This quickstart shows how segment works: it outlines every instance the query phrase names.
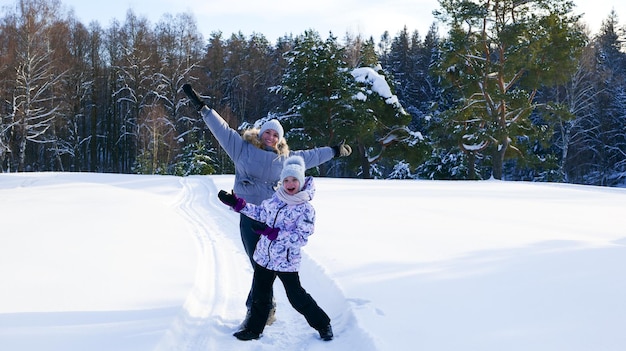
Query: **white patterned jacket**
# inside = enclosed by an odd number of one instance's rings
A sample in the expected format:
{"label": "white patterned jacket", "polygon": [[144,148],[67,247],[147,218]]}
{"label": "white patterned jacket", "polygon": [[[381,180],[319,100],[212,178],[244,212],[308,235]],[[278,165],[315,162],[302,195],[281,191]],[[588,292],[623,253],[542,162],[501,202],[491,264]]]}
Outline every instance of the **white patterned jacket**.
{"label": "white patterned jacket", "polygon": [[305,194],[307,199],[297,204],[286,204],[275,192],[270,199],[265,200],[259,205],[247,203],[241,213],[251,218],[264,223],[269,226],[280,229],[277,238],[272,241],[262,235],[256,247],[253,257],[256,263],[269,270],[283,272],[295,272],[299,271],[301,260],[301,248],[308,243],[308,237],[314,233],[315,212],[314,208],[310,202],[313,198],[315,191],[313,178],[309,176],[305,178],[300,197]]}

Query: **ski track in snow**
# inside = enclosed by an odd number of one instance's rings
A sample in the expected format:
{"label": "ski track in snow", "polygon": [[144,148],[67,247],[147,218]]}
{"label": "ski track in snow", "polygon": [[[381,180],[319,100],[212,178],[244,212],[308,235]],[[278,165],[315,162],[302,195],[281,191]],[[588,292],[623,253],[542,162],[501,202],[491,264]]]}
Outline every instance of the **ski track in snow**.
{"label": "ski track in snow", "polygon": [[156,351],[209,350],[335,350],[358,349],[362,351],[375,351],[376,347],[371,334],[359,327],[350,303],[335,283],[312,258],[304,254],[301,275],[303,286],[317,301],[331,317],[335,340],[328,342],[321,341],[317,332],[308,325],[303,317],[290,306],[279,279],[274,287],[277,304],[277,321],[271,326],[266,327],[260,340],[242,342],[232,336],[245,314],[245,300],[251,283],[252,271],[242,246],[238,228],[239,216],[233,213],[217,199],[216,179],[218,184],[225,179],[232,183],[232,178],[214,178],[205,176],[192,176],[180,179],[183,187],[180,197],[175,205],[189,224],[197,245],[198,256],[194,286],[188,296],[181,311],[157,347]]}

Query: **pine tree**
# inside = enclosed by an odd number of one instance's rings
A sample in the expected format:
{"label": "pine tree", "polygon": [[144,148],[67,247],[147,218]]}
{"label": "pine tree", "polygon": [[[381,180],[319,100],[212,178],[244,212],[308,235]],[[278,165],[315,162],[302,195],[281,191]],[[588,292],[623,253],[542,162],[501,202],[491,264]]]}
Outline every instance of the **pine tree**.
{"label": "pine tree", "polygon": [[491,161],[491,174],[498,179],[502,179],[506,158],[515,156],[523,157],[524,151],[519,149],[518,140],[537,137],[540,133],[529,117],[536,107],[535,98],[538,88],[564,82],[575,69],[579,50],[584,45],[584,37],[576,25],[579,16],[571,15],[572,3],[562,0],[541,0],[535,1],[499,0],[495,1],[441,0],[437,17],[450,27],[449,36],[443,44],[444,57],[439,68],[461,95],[452,117],[451,124],[460,148],[468,155],[469,162],[474,162],[473,157],[482,157],[483,153],[487,153]]}
{"label": "pine tree", "polygon": [[568,172],[573,181],[589,184],[611,186],[618,184],[624,180],[626,168],[626,132],[623,127],[626,123],[626,55],[623,51],[623,38],[625,34],[624,29],[619,27],[619,23],[616,12],[612,11],[603,23],[598,36],[594,39],[589,49],[593,51],[587,82],[593,85],[592,90],[584,97],[592,101],[585,109],[577,110],[578,122],[573,128],[571,141]]}
{"label": "pine tree", "polygon": [[285,54],[289,64],[284,74],[279,92],[285,97],[290,107],[286,114],[285,122],[289,133],[289,142],[303,148],[309,148],[321,145],[332,145],[344,139],[349,135],[349,121],[353,112],[351,105],[347,103],[355,93],[343,49],[339,47],[335,37],[331,36],[324,42],[316,31],[310,30],[295,39],[293,49]]}
{"label": "pine tree", "polygon": [[[283,119],[287,127],[290,144],[298,147],[307,148],[323,145],[332,145],[344,140],[353,147],[353,155],[347,160],[336,160],[335,164],[345,162],[349,172],[345,173],[335,168],[335,175],[358,175],[364,178],[381,176],[392,171],[395,163],[407,160],[415,161],[416,152],[408,156],[405,148],[412,148],[419,143],[421,135],[408,129],[411,117],[405,112],[387,81],[381,66],[375,59],[373,41],[352,40],[352,64],[367,65],[362,67],[351,67],[346,59],[346,47],[340,47],[332,35],[324,42],[315,31],[307,31],[303,36],[296,38],[293,50],[287,53],[289,65],[284,76],[280,91],[291,106]],[[394,150],[401,155],[404,149],[403,158],[393,159]],[[383,159],[383,152],[387,163],[376,164]],[[325,174],[325,168],[321,167],[322,173]],[[384,167],[381,172],[377,166]]]}

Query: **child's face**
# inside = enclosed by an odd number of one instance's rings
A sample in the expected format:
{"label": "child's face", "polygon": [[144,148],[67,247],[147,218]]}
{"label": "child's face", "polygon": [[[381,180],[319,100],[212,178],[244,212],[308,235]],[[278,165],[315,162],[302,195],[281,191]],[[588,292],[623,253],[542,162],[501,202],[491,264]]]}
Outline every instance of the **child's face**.
{"label": "child's face", "polygon": [[272,129],[266,129],[261,136],[261,140],[264,146],[272,147],[272,148],[276,146],[279,140],[279,136],[278,132]]}
{"label": "child's face", "polygon": [[297,178],[296,178],[292,176],[289,176],[282,180],[282,185],[284,189],[288,194],[292,195],[298,193],[300,188],[300,183]]}

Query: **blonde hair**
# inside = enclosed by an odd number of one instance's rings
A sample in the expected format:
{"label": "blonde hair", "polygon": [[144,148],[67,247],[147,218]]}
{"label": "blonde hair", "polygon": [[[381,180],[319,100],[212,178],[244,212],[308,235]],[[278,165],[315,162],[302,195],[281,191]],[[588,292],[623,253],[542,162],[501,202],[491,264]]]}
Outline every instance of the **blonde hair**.
{"label": "blonde hair", "polygon": [[[262,143],[259,137],[260,128],[251,128],[253,129],[248,129],[243,132],[242,137],[244,140],[252,144],[260,149],[264,148]],[[274,149],[278,156],[289,156],[289,148],[286,140],[284,137],[279,140]]]}

